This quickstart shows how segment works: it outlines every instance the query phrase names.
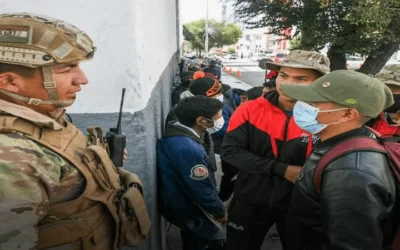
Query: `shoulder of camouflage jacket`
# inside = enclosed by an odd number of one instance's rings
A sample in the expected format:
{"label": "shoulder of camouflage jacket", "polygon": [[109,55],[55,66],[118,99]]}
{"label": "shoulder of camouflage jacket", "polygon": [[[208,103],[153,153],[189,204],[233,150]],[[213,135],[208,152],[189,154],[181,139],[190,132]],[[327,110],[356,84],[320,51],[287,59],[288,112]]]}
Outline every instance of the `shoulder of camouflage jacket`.
{"label": "shoulder of camouflage jacket", "polygon": [[44,217],[47,212],[49,204],[49,191],[55,188],[59,185],[60,177],[60,165],[65,164],[64,160],[52,152],[20,134],[12,133],[14,134],[0,134],[0,225],[0,249],[34,249],[37,243],[37,221]]}

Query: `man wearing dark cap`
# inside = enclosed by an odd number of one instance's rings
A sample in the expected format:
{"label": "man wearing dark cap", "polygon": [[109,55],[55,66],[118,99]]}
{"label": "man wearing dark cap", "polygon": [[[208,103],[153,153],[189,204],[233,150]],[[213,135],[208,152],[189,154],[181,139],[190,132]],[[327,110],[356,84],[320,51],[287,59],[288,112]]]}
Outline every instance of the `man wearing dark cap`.
{"label": "man wearing dark cap", "polygon": [[385,154],[371,151],[356,151],[343,155],[328,163],[322,173],[321,186],[316,187],[316,167],[322,156],[329,154],[334,147],[350,138],[359,137],[376,138],[375,134],[362,125],[368,120],[375,117],[385,109],[393,104],[393,97],[390,89],[377,79],[358,72],[345,70],[338,70],[324,76],[315,81],[310,85],[281,84],[282,91],[290,98],[298,100],[294,107],[293,114],[297,125],[306,131],[319,136],[321,141],[314,149],[311,155],[304,165],[295,185],[292,197],[291,209],[288,218],[288,250],[325,249],[346,249],[379,250],[392,241],[392,214],[396,195],[395,182]]}
{"label": "man wearing dark cap", "polygon": [[239,169],[239,173],[236,180],[234,194],[229,211],[229,221],[227,231],[227,239],[229,250],[259,250],[266,234],[275,222],[281,238],[281,242],[285,249],[285,221],[290,202],[293,185],[307,157],[310,153],[317,138],[299,128],[294,122],[292,115],[292,111],[295,101],[283,93],[280,86],[282,82],[289,82],[295,84],[309,84],[329,71],[329,58],[319,53],[299,50],[295,50],[290,53],[285,61],[281,63],[267,62],[267,69],[279,71],[276,81],[277,90],[271,91],[258,99],[241,104],[232,116],[222,146],[222,157],[225,161]]}
{"label": "man wearing dark cap", "polygon": [[217,60],[213,59],[211,60],[210,61],[208,67],[207,66],[204,70],[204,72],[213,74],[218,80],[221,80],[221,68],[218,64]]}
{"label": "man wearing dark cap", "polygon": [[185,71],[180,74],[181,84],[174,89],[171,94],[171,98],[172,106],[174,106],[178,103],[180,99],[180,95],[189,88],[189,85],[193,79],[193,76],[195,72],[191,71]]}

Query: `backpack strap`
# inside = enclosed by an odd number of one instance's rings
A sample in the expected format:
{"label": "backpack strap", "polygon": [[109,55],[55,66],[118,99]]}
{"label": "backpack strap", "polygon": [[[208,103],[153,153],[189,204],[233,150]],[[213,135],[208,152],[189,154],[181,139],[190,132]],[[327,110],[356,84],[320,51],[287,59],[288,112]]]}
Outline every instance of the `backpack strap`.
{"label": "backpack strap", "polygon": [[382,153],[387,154],[387,152],[383,145],[377,140],[372,138],[366,137],[354,137],[356,138],[351,138],[335,146],[326,154],[321,158],[317,165],[314,176],[314,186],[316,191],[320,194],[322,183],[322,175],[324,170],[327,166],[329,164],[342,156],[352,152],[361,151],[370,151]]}

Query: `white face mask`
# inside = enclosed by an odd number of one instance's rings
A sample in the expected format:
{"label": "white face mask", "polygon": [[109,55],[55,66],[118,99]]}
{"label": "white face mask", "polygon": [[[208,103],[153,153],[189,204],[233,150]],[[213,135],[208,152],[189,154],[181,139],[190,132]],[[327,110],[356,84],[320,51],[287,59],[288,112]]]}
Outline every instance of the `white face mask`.
{"label": "white face mask", "polygon": [[223,128],[225,122],[223,117],[221,116],[220,118],[214,121],[207,119],[209,121],[214,123],[214,126],[210,128],[208,128],[202,125],[206,129],[208,133],[212,134],[217,132]]}
{"label": "white face mask", "polygon": [[214,98],[218,100],[221,102],[223,102],[224,97],[222,96],[224,95],[220,95]]}

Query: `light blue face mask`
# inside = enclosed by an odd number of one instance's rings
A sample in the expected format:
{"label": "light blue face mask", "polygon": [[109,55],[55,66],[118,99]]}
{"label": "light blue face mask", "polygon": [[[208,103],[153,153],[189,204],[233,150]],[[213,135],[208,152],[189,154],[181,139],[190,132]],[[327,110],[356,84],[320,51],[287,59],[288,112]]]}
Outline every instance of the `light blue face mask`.
{"label": "light blue face mask", "polygon": [[293,113],[294,119],[297,125],[302,129],[312,134],[317,134],[327,127],[327,126],[340,123],[341,122],[337,122],[329,124],[320,124],[317,120],[318,113],[323,112],[333,112],[342,110],[346,110],[347,108],[336,109],[330,110],[324,110],[320,111],[319,108],[314,107],[302,101],[297,101],[295,105],[294,106]]}

